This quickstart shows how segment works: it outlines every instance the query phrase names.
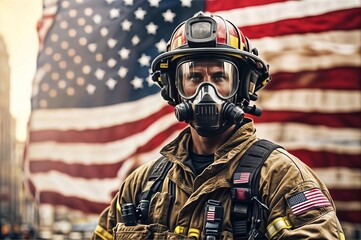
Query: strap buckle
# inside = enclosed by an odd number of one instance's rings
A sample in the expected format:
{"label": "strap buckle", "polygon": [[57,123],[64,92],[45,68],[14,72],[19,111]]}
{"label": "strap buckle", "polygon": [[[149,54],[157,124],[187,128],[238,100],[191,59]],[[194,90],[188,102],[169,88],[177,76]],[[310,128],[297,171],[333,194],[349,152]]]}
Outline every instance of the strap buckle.
{"label": "strap buckle", "polygon": [[239,187],[235,187],[231,189],[231,198],[236,202],[240,202],[238,201],[245,202],[250,202],[251,198],[251,189],[249,188]]}
{"label": "strap buckle", "polygon": [[222,226],[223,218],[223,207],[220,201],[214,200],[208,200],[205,209],[205,221],[205,239],[208,240],[213,240],[220,239],[221,230]]}

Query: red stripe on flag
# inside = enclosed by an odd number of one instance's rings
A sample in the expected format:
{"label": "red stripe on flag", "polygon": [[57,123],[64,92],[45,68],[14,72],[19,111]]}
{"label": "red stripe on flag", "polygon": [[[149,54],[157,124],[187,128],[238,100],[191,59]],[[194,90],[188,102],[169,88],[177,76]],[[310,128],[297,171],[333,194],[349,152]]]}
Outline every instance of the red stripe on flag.
{"label": "red stripe on flag", "polygon": [[166,139],[175,132],[181,130],[187,126],[189,125],[183,122],[181,123],[177,123],[170,127],[165,131],[163,131],[158,134],[149,141],[148,142],[148,143],[144,145],[139,147],[137,151],[139,153],[143,153],[148,152],[155,149],[160,147],[159,144],[163,143],[165,139]]}
{"label": "red stripe on flag", "polygon": [[331,195],[334,201],[347,202],[360,202],[361,200],[361,189],[349,189],[345,188],[341,189],[337,189],[329,188],[330,195]]}
{"label": "red stripe on flag", "polygon": [[56,192],[46,191],[42,191],[40,194],[40,202],[46,204],[51,204],[57,206],[65,206],[71,209],[77,210],[89,214],[99,214],[110,204],[106,203],[100,203],[87,200],[88,199],[74,197],[72,196],[65,196]]}
{"label": "red stripe on flag", "polygon": [[[152,139],[142,146],[138,147],[136,151],[130,155],[114,163],[108,164],[104,163],[100,164],[95,164],[93,163],[89,165],[85,164],[77,163],[67,163],[61,160],[52,160],[44,159],[32,160],[29,164],[30,172],[34,174],[39,173],[54,171],[61,172],[70,176],[84,178],[96,178],[100,179],[107,178],[116,178],[119,170],[124,162],[124,161],[133,157],[140,154],[146,153],[159,148],[159,144],[163,143],[171,134],[183,128],[185,124],[175,124],[169,128],[165,131],[159,133]],[[148,159],[151,161],[152,159]]]}
{"label": "red stripe on flag", "polygon": [[73,163],[71,164],[66,163],[60,160],[59,161],[43,160],[32,161],[29,167],[32,174],[40,173],[44,173],[54,171],[60,172],[70,176],[88,179],[97,179],[112,178],[116,177],[119,170],[122,166],[124,162],[124,159],[112,164],[93,164],[89,165]]}
{"label": "red stripe on flag", "polygon": [[361,169],[361,156],[356,154],[354,155],[350,154],[336,153],[325,151],[320,150],[318,151],[314,151],[302,149],[298,149],[294,150],[289,150],[289,152],[299,158],[307,165],[312,168],[336,167],[343,167],[357,169]]}
{"label": "red stripe on flag", "polygon": [[361,25],[361,16],[360,14],[361,8],[356,8],[354,9],[342,10],[320,15],[300,18],[282,20],[280,21],[256,25],[240,27],[241,30],[248,38],[253,39],[265,37],[273,37],[286,35],[291,34],[320,33],[319,32],[342,30],[348,30],[359,29]]}
{"label": "red stripe on flag", "polygon": [[277,122],[281,123],[286,122],[299,123],[313,125],[319,125],[336,128],[350,128],[361,129],[361,112],[345,113],[340,114],[330,113],[308,112],[280,111],[263,110],[261,117],[252,117],[255,123],[266,123]]}
{"label": "red stripe on flag", "polygon": [[338,210],[336,208],[336,212],[338,219],[342,222],[340,223],[346,222],[358,224],[360,223],[361,210],[353,210],[348,211]]}
{"label": "red stripe on flag", "polygon": [[214,12],[218,11],[229,10],[237,8],[249,7],[253,6],[257,6],[281,2],[285,2],[288,0],[261,0],[245,1],[233,0],[221,1],[207,0],[206,3],[206,11]]}
{"label": "red stripe on flag", "polygon": [[338,68],[326,69],[322,69],[315,71],[307,71],[292,73],[287,73],[287,72],[272,74],[272,80],[270,84],[265,88],[268,90],[274,90],[297,89],[299,88],[304,89],[329,89],[346,90],[350,90],[361,89],[361,68],[357,67],[340,67]]}
{"label": "red stripe on flag", "polygon": [[[59,143],[66,143],[70,142],[75,143],[79,142],[84,143],[105,143],[123,139],[135,134],[143,132],[146,129],[160,118],[174,111],[174,107],[166,106],[165,107],[151,115],[143,119],[134,122],[130,122],[115,126],[101,128],[97,129],[73,130],[64,131],[58,130],[54,130],[32,131],[30,134],[30,141],[34,143],[36,142],[49,141],[55,141]],[[138,124],[141,122],[143,124]]]}

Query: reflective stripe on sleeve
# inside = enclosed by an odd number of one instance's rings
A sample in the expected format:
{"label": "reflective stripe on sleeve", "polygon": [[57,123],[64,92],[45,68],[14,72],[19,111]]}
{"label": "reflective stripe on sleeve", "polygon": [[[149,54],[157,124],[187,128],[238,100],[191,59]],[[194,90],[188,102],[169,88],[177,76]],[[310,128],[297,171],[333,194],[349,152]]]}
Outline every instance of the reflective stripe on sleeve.
{"label": "reflective stripe on sleeve", "polygon": [[102,227],[99,225],[98,224],[94,232],[94,233],[102,239],[105,240],[113,240],[113,238],[112,234],[111,234]]}
{"label": "reflective stripe on sleeve", "polygon": [[199,230],[195,228],[190,228],[188,232],[188,236],[191,237],[195,237],[193,238],[199,239],[200,237],[200,230]]}
{"label": "reflective stripe on sleeve", "polygon": [[271,239],[279,232],[283,229],[288,229],[292,227],[292,226],[286,217],[279,217],[272,221],[267,227],[267,232],[266,234],[269,239]]}

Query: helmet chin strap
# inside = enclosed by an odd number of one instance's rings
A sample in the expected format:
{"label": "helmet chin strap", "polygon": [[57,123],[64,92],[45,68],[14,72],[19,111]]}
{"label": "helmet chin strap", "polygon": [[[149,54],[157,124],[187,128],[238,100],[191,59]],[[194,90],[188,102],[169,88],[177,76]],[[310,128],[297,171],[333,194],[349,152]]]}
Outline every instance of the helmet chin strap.
{"label": "helmet chin strap", "polygon": [[178,121],[184,121],[190,124],[197,132],[200,136],[208,137],[216,135],[225,131],[234,124],[239,125],[242,123],[244,116],[244,111],[233,103],[227,101],[219,97],[215,88],[212,84],[204,84],[202,88],[192,99],[186,100],[175,106],[175,113]]}

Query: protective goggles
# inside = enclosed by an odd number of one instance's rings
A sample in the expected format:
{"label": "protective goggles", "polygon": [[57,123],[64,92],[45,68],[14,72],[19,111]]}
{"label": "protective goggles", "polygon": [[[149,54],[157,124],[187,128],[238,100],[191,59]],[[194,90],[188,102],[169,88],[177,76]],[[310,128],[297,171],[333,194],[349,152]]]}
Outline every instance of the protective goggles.
{"label": "protective goggles", "polygon": [[204,83],[210,83],[215,86],[216,89],[219,96],[227,99],[233,96],[236,92],[238,88],[239,79],[239,75],[237,67],[231,62],[226,60],[216,59],[203,59],[199,60],[187,60],[183,62],[179,63],[176,69],[176,83],[179,93],[182,97],[186,99],[190,99],[194,97],[198,91],[196,90]]}

